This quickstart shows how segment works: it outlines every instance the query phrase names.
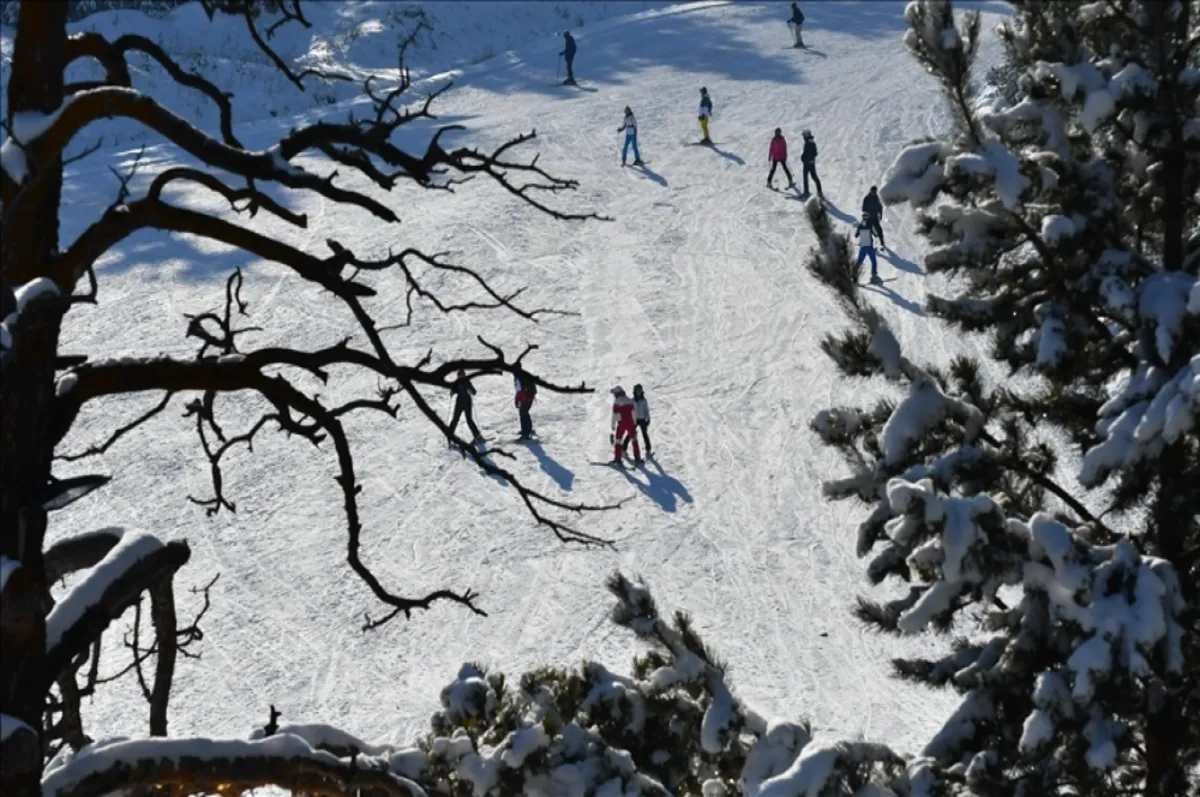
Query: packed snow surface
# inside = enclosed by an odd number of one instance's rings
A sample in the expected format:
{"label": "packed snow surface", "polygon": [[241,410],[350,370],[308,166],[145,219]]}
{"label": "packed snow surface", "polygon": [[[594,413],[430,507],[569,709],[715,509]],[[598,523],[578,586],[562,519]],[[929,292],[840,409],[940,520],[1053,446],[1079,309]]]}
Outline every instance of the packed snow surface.
{"label": "packed snow surface", "polygon": [[[807,4],[804,51],[790,48],[786,4],[708,2],[648,11],[577,28],[579,89],[558,86],[554,71],[562,40],[551,32],[501,56],[466,68],[438,104],[439,122],[466,127],[443,141],[489,147],[536,127],[540,166],[580,181],[580,192],[551,198],[567,206],[613,216],[615,223],[564,223],[545,217],[480,180],[445,194],[402,185],[386,200],[404,219],[397,226],[301,192],[273,192],[293,211],[308,214],[308,229],[292,229],[260,214],[253,224],[321,257],[334,236],[368,258],[405,245],[447,251],[506,290],[529,285],[523,305],[578,311],[532,324],[500,312],[444,317],[422,309],[414,326],[384,333],[397,354],[415,363],[431,346],[437,359],[479,352],[476,334],[513,351],[537,342],[526,366],[551,379],[597,387],[590,397],[540,392],[532,414],[542,441],[515,450],[515,472],[540,490],[575,501],[631,500],[619,511],[571,519],[587,531],[616,540],[617,552],[564,547],[532,522],[512,492],[458,456],[406,405],[397,419],[351,415],[346,420],[357,457],[365,560],[387,587],[411,596],[442,588],[477,589],[486,619],[447,603],[364,634],[361,619],[384,611],[345,564],[346,536],[331,451],[269,433],[227,457],[224,488],[239,510],[209,517],[186,497],[210,495],[209,471],[179,402],[103,456],[61,473],[111,472],[113,483],[54,515],[53,538],[120,522],[190,542],[194,556],[176,578],[181,588],[220,576],[204,623],[203,658],[179,662],[172,704],[172,733],[243,737],[277,705],[286,723],[328,723],[372,744],[401,742],[424,730],[441,691],[469,660],[515,672],[592,657],[623,673],[637,642],[610,622],[603,576],[615,567],[647,578],[664,609],[683,608],[731,668],[736,696],[771,717],[813,717],[817,734],[879,738],[913,750],[947,714],[954,700],[889,679],[888,659],[943,643],[866,634],[850,614],[855,593],[871,593],[853,546],[861,508],[823,499],[820,481],[846,475],[841,461],[807,426],[820,409],[881,398],[912,403],[911,425],[890,430],[900,448],[930,413],[958,410],[929,389],[908,398],[890,382],[842,380],[817,345],[845,322],[834,300],[802,267],[813,239],[796,196],[763,187],[771,131],[779,126],[797,151],[802,128],[812,128],[820,148],[818,167],[838,230],[850,231],[863,196],[911,139],[944,136],[949,119],[936,87],[902,46],[903,5],[876,2]],[[183,314],[219,308],[230,270],[244,267],[251,324],[268,330],[238,338],[246,349],[282,344],[314,349],[337,342],[353,327],[330,297],[270,264],[211,242],[145,231],[125,240],[99,264],[101,308],[82,306],[68,316],[63,350],[110,357],[163,353],[190,357]],[[908,357],[941,365],[973,343],[944,334],[920,310],[927,284],[909,210],[888,209],[880,272],[898,280],[865,291]],[[655,408],[654,462],[626,473],[588,465],[607,456],[610,385],[641,383]],[[70,166],[62,235],[69,243],[111,202],[118,188],[108,168],[129,169],[137,149],[122,147]],[[317,105],[298,118],[257,114],[271,98],[217,70],[250,120],[236,129],[247,148],[266,149],[293,125],[366,105]],[[78,452],[152,406],[160,396],[140,395],[87,406],[62,451]],[[92,735],[145,733],[136,684],[125,681],[84,708]],[[476,416],[485,433],[511,440],[517,425],[508,378],[477,379]],[[645,170],[620,167],[618,126],[625,104],[636,112]],[[890,190],[920,195],[936,144],[913,150]],[[367,301],[383,325],[403,320],[403,280],[375,279],[380,296]],[[216,401],[226,433],[250,427],[262,407],[239,394]],[[334,374],[329,387],[298,383],[329,400],[374,394],[375,379]],[[148,146],[133,188],[187,158],[174,146]],[[700,137],[695,109],[701,85],[713,97],[712,148],[683,145]],[[229,213],[212,193],[173,188],[164,197],[210,213]],[[993,152],[986,166],[1015,198],[1022,187]],[[880,338],[874,350],[891,369],[900,367],[893,341]],[[795,749],[799,729],[778,725],[779,749]],[[760,782],[786,776],[775,761],[755,765]],[[396,139],[419,147],[432,129],[420,126]],[[447,278],[429,284],[460,299],[465,287]],[[508,754],[523,755],[538,745],[534,735],[516,741]],[[123,667],[119,628],[105,661]],[[328,163],[302,156],[296,166],[325,173]],[[200,600],[181,591],[181,623]],[[375,190],[342,168],[343,184]],[[1004,6],[985,6],[988,31]],[[379,5],[341,5],[349,16]],[[449,412],[449,396],[433,395],[434,406]],[[711,719],[713,734],[724,727],[720,708]]]}

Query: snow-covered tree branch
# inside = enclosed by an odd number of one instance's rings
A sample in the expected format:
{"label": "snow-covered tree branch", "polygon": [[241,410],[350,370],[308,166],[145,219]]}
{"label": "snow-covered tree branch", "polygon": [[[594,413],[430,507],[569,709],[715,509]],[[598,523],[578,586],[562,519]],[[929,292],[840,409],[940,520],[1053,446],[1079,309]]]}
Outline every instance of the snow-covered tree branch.
{"label": "snow-covered tree branch", "polygon": [[[483,472],[510,486],[531,518],[565,541],[598,546],[606,541],[568,525],[566,518],[620,504],[573,502],[533,489],[497,462],[512,455],[503,449],[477,450],[453,432],[432,405],[432,395],[444,395],[461,368],[472,376],[513,374],[548,391],[571,395],[591,393],[585,384],[565,385],[534,373],[532,345],[512,355],[480,338],[478,354],[401,356],[397,340],[416,312],[451,313],[498,309],[535,323],[559,310],[522,304],[522,289],[495,285],[472,266],[398,241],[385,252],[329,238],[326,258],[279,241],[262,226],[259,213],[301,229],[310,221],[267,190],[272,186],[367,210],[383,223],[398,225],[401,219],[387,193],[404,181],[450,192],[478,175],[498,184],[522,205],[567,222],[599,217],[555,204],[578,184],[515,152],[534,141],[536,133],[516,133],[488,151],[445,143],[460,126],[435,127],[415,150],[398,142],[400,128],[435,119],[434,103],[448,85],[415,100],[404,63],[390,82],[371,77],[364,86],[367,114],[301,124],[264,149],[247,149],[234,132],[237,105],[232,94],[201,74],[183,69],[177,55],[139,34],[66,34],[66,4],[22,2],[17,16],[0,159],[0,195],[3,403],[0,554],[15,567],[4,592],[5,620],[0,641],[0,714],[49,734],[28,747],[22,731],[10,737],[24,752],[5,755],[4,793],[29,794],[41,780],[40,752],[52,738],[78,748],[86,739],[78,703],[106,680],[98,671],[101,635],[125,610],[134,609],[130,664],[120,672],[136,678],[151,707],[150,733],[165,734],[174,660],[200,632],[177,622],[171,575],[187,560],[187,543],[105,532],[61,542],[45,551],[50,513],[108,481],[102,473],[58,479],[51,465],[105,454],[119,457],[147,423],[178,401],[199,439],[202,464],[212,476],[213,495],[193,499],[214,513],[235,506],[224,482],[227,454],[276,429],[312,442],[332,441],[350,567],[385,608],[367,628],[446,600],[484,613],[474,590],[437,585],[408,597],[379,579],[359,553],[364,530],[359,517],[360,472],[344,423],[347,415],[364,410],[395,417],[403,404],[431,424],[429,431],[458,445]],[[161,357],[151,350],[114,361],[93,352],[59,352],[63,318],[83,306],[109,313],[95,261],[142,229],[186,234],[233,246],[325,291],[347,319],[343,336],[309,350],[246,345],[247,336],[263,330],[242,323],[250,304],[240,270],[226,284],[223,309],[198,308],[181,326],[180,334],[197,340],[195,358]],[[59,220],[68,145],[105,119],[128,120],[188,154],[190,162],[153,172],[139,155],[131,171],[119,174],[115,197],[74,240],[59,245]],[[219,10],[244,16],[249,37],[294,83],[337,77],[286,63],[266,42],[281,23],[308,25],[300,4],[227,0]],[[201,130],[131,83],[131,57],[143,56],[177,85],[210,101],[219,113],[215,131]],[[155,402],[132,419],[113,419],[110,432],[78,452],[57,451],[83,407],[104,397],[151,392]],[[294,788],[317,788],[334,782],[406,793],[402,783],[322,762],[316,769],[297,769]],[[368,375],[377,389],[335,403],[304,392],[303,379],[331,384],[349,371]],[[235,393],[255,395],[262,415],[247,427],[227,432],[223,396]],[[180,188],[212,193],[228,203],[228,213],[206,213],[171,204],[166,195]],[[374,281],[401,278],[407,299],[401,318],[381,318]],[[67,84],[66,68],[84,60],[98,63],[103,78]],[[148,596],[154,643],[138,641],[144,598]],[[174,778],[157,763],[141,761],[149,780]],[[49,586],[66,576],[69,592],[54,604]],[[253,782],[264,765],[246,763],[237,770]],[[370,193],[348,186],[350,174],[368,180]],[[191,785],[223,784],[198,777]],[[64,790],[93,788],[73,781]]]}
{"label": "snow-covered tree branch", "polygon": [[[921,0],[908,5],[905,44],[941,85],[955,126],[940,140],[915,143],[900,154],[879,191],[885,202],[916,207],[919,230],[932,245],[925,269],[951,277],[951,296],[929,296],[929,311],[966,332],[987,334],[996,361],[1030,378],[1009,385],[991,381],[980,361],[961,356],[946,370],[914,364],[858,287],[845,239],[831,233],[825,210],[814,201],[808,211],[821,245],[810,255],[810,270],[835,292],[854,327],[824,340],[823,348],[848,377],[898,379],[909,393],[899,404],[831,408],[813,420],[814,431],[842,453],[853,472],[825,486],[830,498],[858,498],[871,510],[857,532],[872,582],[895,577],[911,584],[907,596],[882,605],[860,601],[859,617],[883,630],[912,635],[933,628],[963,635],[945,657],[895,661],[898,675],[933,686],[951,686],[964,697],[959,709],[925,749],[931,775],[953,794],[963,775],[969,793],[1195,794],[1200,752],[1200,713],[1185,707],[1200,669],[1200,632],[1196,620],[1200,567],[1186,555],[1200,540],[1200,446],[1195,430],[1200,408],[1200,258],[1195,258],[1200,154],[1193,137],[1200,87],[1193,39],[1200,15],[1195,2],[1019,2],[1000,32],[1019,80],[1013,100],[977,92],[978,14],[957,19],[949,1]],[[1064,440],[1083,451],[1077,469],[1063,466]]]}

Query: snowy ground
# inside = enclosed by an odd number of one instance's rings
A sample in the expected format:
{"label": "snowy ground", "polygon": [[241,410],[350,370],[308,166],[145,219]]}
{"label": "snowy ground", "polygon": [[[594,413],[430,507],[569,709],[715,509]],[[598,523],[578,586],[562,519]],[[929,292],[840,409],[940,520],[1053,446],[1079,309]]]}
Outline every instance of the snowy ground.
{"label": "snowy ground", "polygon": [[[347,567],[332,456],[279,436],[267,437],[227,468],[227,489],[239,511],[209,519],[184,496],[207,494],[207,476],[191,426],[178,407],[115,447],[99,468],[115,474],[111,487],[57,515],[56,535],[119,523],[189,540],[195,554],[181,578],[199,585],[220,572],[200,661],[181,661],[173,703],[173,734],[240,735],[265,721],[272,702],[289,722],[327,721],[368,739],[397,742],[423,730],[441,688],[467,659],[515,671],[590,657],[623,667],[634,648],[607,620],[603,575],[616,567],[646,576],[664,607],[689,610],[710,642],[730,663],[739,695],[768,714],[812,717],[820,731],[890,740],[910,749],[947,713],[949,695],[920,693],[885,676],[887,658],[930,644],[866,635],[849,614],[855,592],[868,589],[854,552],[853,507],[822,501],[819,481],[842,470],[806,426],[818,410],[878,388],[837,380],[816,343],[842,321],[830,298],[801,267],[812,240],[796,197],[764,187],[771,129],[782,126],[797,162],[802,127],[811,127],[821,148],[820,171],[833,213],[846,222],[907,140],[944,132],[947,119],[933,84],[901,46],[903,3],[806,4],[808,51],[790,50],[786,4],[708,3],[644,13],[580,29],[580,90],[551,85],[559,40],[549,38],[469,71],[440,105],[441,121],[465,124],[468,138],[485,146],[536,126],[542,164],[582,182],[570,204],[614,216],[616,223],[568,224],[542,218],[493,187],[473,184],[454,195],[397,192],[403,226],[386,228],[372,218],[299,195],[289,205],[311,215],[309,230],[279,232],[315,253],[335,234],[369,257],[397,244],[447,250],[505,286],[530,285],[527,301],[581,312],[533,325],[496,313],[446,319],[426,314],[417,329],[390,333],[394,345],[418,356],[430,346],[443,358],[471,350],[476,333],[509,347],[539,343],[530,366],[560,381],[647,386],[659,465],[626,475],[587,464],[606,457],[609,397],[539,397],[533,418],[546,444],[518,451],[517,470],[531,482],[579,501],[633,498],[623,511],[583,519],[583,529],[618,541],[618,553],[566,549],[530,521],[512,493],[459,458],[419,419],[360,419],[352,425],[364,488],[365,556],[383,582],[411,595],[444,586],[479,590],[488,619],[448,605],[364,635],[361,614],[380,610]],[[183,313],[217,306],[228,271],[245,265],[253,322],[271,331],[246,343],[285,341],[314,348],[336,340],[347,327],[330,304],[273,265],[190,239],[147,234],[132,238],[106,260],[101,275],[101,309],[73,313],[66,352],[182,352]],[[961,349],[921,313],[921,252],[905,213],[888,212],[882,274],[899,278],[872,294],[902,340],[935,359]],[[129,162],[132,153],[113,151],[79,165],[66,191],[68,240],[111,200],[115,183],[104,167]],[[145,727],[134,684],[92,706],[87,726],[93,734],[133,733]],[[478,418],[485,429],[509,438],[517,428],[507,379],[481,380]],[[647,174],[620,168],[616,129],[626,103],[637,112]],[[699,137],[694,110],[703,84],[716,103],[713,149],[682,145]],[[93,409],[64,447],[71,452],[97,439],[115,422]],[[238,129],[247,146],[266,145],[293,121],[264,120]],[[385,319],[403,309],[402,291],[385,281],[375,305]],[[178,151],[162,146],[145,153],[154,170],[176,161]],[[145,396],[107,406],[129,417],[158,398]],[[249,420],[251,407],[229,401],[230,412]],[[196,195],[188,203],[216,211],[212,198]],[[123,665],[123,653],[111,651],[106,668]]]}

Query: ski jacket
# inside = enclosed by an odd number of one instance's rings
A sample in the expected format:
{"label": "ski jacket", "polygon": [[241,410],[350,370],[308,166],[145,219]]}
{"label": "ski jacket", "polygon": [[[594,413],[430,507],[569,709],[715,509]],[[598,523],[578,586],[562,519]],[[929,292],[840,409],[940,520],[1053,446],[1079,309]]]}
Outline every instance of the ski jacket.
{"label": "ski jacket", "polygon": [[858,238],[859,247],[873,247],[873,232],[871,226],[865,223],[861,223],[856,227],[855,232]]}
{"label": "ski jacket", "polygon": [[536,386],[532,385],[526,387],[522,382],[519,377],[514,377],[514,387],[516,392],[515,399],[517,406],[523,406],[528,407],[532,405],[536,392]]}
{"label": "ski jacket", "polygon": [[772,138],[769,148],[769,159],[774,162],[782,162],[787,160],[787,144],[784,137],[781,135]]}
{"label": "ski jacket", "polygon": [[807,139],[804,143],[801,158],[802,162],[810,163],[815,162],[817,155],[817,147],[813,139]]}
{"label": "ski jacket", "polygon": [[862,208],[862,212],[868,213],[877,218],[881,217],[883,212],[883,205],[877,194],[868,193],[863,199]]}
{"label": "ski jacket", "polygon": [[650,422],[650,412],[648,402],[644,397],[633,400],[634,407],[635,420],[639,422]]}
{"label": "ski jacket", "polygon": [[559,55],[564,55],[567,60],[572,60],[575,56],[577,47],[574,39],[569,33],[565,37],[565,49]]}
{"label": "ski jacket", "polygon": [[621,396],[614,400],[612,411],[612,419],[611,426],[615,429],[619,423],[631,426],[635,425],[635,404],[633,400],[625,396]]}
{"label": "ski jacket", "polygon": [[457,406],[470,406],[472,402],[472,397],[477,393],[469,379],[464,378],[456,381],[452,387],[455,397],[455,402]]}
{"label": "ski jacket", "polygon": [[793,24],[800,25],[804,22],[804,15],[796,4],[792,4],[792,14],[789,21]]}
{"label": "ski jacket", "polygon": [[702,118],[707,118],[712,116],[712,100],[707,96],[703,96],[700,102],[699,111],[699,116]]}
{"label": "ski jacket", "polygon": [[622,125],[618,130],[618,132],[625,131],[627,136],[632,136],[636,135],[637,128],[635,116],[632,113],[624,117]]}

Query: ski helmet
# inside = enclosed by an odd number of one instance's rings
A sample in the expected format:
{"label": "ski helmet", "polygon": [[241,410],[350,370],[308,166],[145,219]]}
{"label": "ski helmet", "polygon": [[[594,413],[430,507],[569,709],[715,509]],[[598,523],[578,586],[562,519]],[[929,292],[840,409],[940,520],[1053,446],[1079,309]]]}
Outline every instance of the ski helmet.
{"label": "ski helmet", "polygon": [[782,136],[782,133],[781,128],[776,127],[778,128],[775,128],[774,135],[778,137]]}

